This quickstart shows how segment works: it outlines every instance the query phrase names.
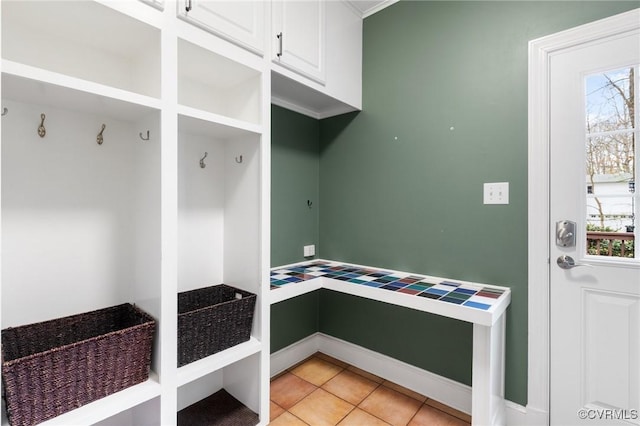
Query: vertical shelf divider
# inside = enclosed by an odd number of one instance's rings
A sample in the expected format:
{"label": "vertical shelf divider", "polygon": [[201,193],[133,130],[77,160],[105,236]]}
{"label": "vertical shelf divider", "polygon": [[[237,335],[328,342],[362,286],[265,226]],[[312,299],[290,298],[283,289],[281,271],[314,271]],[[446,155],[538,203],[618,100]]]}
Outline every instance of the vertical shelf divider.
{"label": "vertical shelf divider", "polygon": [[177,271],[178,207],[178,126],[177,114],[178,92],[178,43],[174,12],[171,7],[166,7],[163,12],[163,26],[161,32],[161,85],[162,103],[161,126],[161,251],[161,321],[160,344],[162,350],[160,380],[162,387],[162,395],[160,419],[162,424],[171,425],[177,423],[177,309],[178,275]]}

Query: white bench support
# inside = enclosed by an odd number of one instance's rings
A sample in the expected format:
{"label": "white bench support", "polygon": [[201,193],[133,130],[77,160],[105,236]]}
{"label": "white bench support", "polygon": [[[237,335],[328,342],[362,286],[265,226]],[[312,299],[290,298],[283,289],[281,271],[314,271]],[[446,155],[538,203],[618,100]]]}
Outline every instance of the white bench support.
{"label": "white bench support", "polygon": [[472,425],[504,425],[506,421],[504,393],[505,349],[505,315],[501,315],[492,326],[484,326],[477,323],[473,325],[473,350],[472,373]]}

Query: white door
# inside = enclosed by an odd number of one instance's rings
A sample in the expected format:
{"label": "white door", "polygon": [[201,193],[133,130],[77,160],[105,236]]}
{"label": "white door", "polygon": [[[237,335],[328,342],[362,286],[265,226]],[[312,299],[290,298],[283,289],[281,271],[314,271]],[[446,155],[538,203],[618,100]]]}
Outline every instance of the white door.
{"label": "white door", "polygon": [[638,181],[640,93],[640,29],[599,41],[562,50],[550,58],[550,291],[550,421],[552,425],[640,424],[640,253],[638,249],[640,212],[640,188],[634,188]]}
{"label": "white door", "polygon": [[307,0],[305,1],[276,1],[272,2],[273,32],[272,45],[273,61],[321,84],[325,83],[325,42],[326,38],[325,17],[325,0]]}

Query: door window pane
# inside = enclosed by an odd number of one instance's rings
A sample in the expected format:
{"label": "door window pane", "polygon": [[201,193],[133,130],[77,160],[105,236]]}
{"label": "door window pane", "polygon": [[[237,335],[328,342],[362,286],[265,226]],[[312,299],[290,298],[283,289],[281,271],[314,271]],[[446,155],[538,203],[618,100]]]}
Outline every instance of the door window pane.
{"label": "door window pane", "polygon": [[589,76],[586,80],[586,129],[589,134],[634,128],[634,89],[635,69],[632,67]]}
{"label": "door window pane", "polygon": [[630,67],[587,76],[585,83],[585,146],[586,168],[585,190],[586,196],[586,227],[587,255],[635,258],[635,243],[639,234],[636,230],[636,219],[638,211],[638,196],[636,190],[638,149],[636,145],[638,121],[635,111],[639,100],[635,97],[638,67]]}

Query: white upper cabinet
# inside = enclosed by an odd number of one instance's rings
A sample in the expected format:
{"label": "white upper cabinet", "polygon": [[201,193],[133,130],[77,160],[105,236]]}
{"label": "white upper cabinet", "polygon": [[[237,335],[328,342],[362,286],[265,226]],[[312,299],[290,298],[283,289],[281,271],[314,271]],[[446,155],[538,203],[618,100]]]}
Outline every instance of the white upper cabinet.
{"label": "white upper cabinet", "polygon": [[[319,119],[362,109],[362,18],[348,1],[340,0],[323,1],[313,0],[305,1],[292,0],[273,2],[272,55],[272,103]],[[281,38],[276,37],[282,32]]]}
{"label": "white upper cabinet", "polygon": [[310,0],[308,1],[273,1],[272,6],[272,53],[273,61],[319,83],[324,84],[326,76],[326,65],[325,54],[326,46],[326,14],[325,0]]}
{"label": "white upper cabinet", "polygon": [[196,0],[180,0],[178,7],[178,16],[198,26],[259,55],[264,55],[265,4],[263,1],[236,1]]}
{"label": "white upper cabinet", "polygon": [[139,0],[142,1],[144,3],[148,4],[160,10],[163,10],[164,8],[164,0]]}

